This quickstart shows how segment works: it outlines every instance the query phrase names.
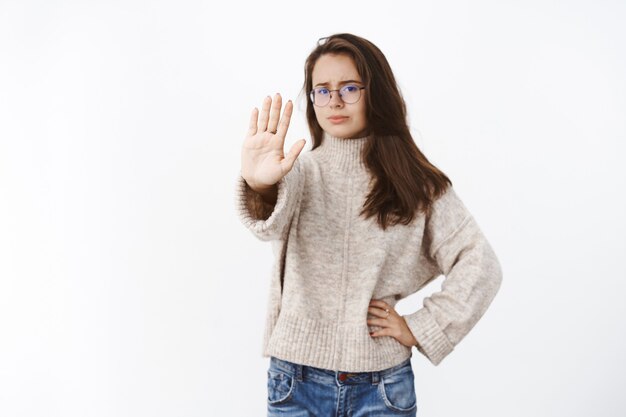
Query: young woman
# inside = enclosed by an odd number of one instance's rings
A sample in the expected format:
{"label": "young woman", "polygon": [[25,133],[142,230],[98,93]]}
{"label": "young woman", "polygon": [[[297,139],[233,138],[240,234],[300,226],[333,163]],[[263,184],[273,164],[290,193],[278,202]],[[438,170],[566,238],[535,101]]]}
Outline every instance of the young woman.
{"label": "young woman", "polygon": [[[407,125],[405,104],[384,54],[370,41],[345,32],[322,39],[306,59],[304,88],[307,98],[307,119],[313,142],[311,151],[301,153],[306,140],[297,141],[285,156],[283,148],[294,104],[289,100],[282,110],[282,96],[266,97],[260,111],[253,109],[248,132],[242,147],[241,170],[237,185],[237,208],[241,220],[258,239],[271,241],[276,258],[272,272],[262,356],[268,357],[268,415],[357,416],[416,415],[417,405],[411,361],[413,346],[436,366],[440,363],[482,317],[501,285],[502,273],[497,257],[473,217],[453,189],[450,179],[426,159],[414,142]],[[441,290],[424,299],[423,308],[409,315],[398,315],[393,306],[443,273],[445,277]]]}

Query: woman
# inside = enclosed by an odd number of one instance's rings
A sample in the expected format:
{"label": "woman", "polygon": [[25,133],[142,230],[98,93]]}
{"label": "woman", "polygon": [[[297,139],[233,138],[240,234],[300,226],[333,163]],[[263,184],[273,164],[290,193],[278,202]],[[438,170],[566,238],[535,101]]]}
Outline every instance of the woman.
{"label": "woman", "polygon": [[[301,153],[306,140],[297,141],[285,156],[283,146],[294,104],[289,99],[281,116],[282,99],[279,94],[264,99],[260,113],[255,107],[243,147],[237,196],[238,212],[243,223],[261,240],[271,241],[276,258],[272,272],[262,356],[270,358],[268,373],[268,415],[356,416],[416,415],[417,406],[411,360],[413,346],[436,366],[447,356],[483,315],[501,285],[502,273],[497,257],[472,216],[453,189],[451,181],[424,156],[414,143],[407,125],[405,105],[388,62],[377,46],[359,36],[343,33],[322,39],[306,60],[303,91],[307,94],[307,119],[313,141],[312,151]],[[402,316],[393,309],[398,301],[414,293],[443,273],[442,290],[424,299],[423,307],[414,313]]]}

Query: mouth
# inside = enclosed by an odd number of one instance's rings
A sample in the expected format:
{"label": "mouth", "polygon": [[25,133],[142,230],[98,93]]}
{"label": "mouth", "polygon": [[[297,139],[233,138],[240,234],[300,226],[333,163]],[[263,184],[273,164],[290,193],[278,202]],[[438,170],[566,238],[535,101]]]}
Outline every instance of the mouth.
{"label": "mouth", "polygon": [[348,117],[346,116],[332,116],[327,118],[333,123],[340,123],[348,119]]}

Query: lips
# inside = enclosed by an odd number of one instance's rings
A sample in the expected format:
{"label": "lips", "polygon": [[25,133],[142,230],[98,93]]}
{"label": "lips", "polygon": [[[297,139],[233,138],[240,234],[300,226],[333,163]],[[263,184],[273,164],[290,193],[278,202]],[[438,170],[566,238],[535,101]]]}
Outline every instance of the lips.
{"label": "lips", "polygon": [[331,120],[335,121],[347,119],[347,116],[332,116],[327,118],[330,120]]}

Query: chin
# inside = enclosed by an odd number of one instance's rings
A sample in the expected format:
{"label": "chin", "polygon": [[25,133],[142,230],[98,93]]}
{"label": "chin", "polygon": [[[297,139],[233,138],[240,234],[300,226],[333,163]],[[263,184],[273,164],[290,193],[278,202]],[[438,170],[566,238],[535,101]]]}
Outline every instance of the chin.
{"label": "chin", "polygon": [[351,127],[345,126],[329,126],[326,130],[330,135],[341,138],[353,138],[357,137],[357,135],[362,129],[357,130]]}

